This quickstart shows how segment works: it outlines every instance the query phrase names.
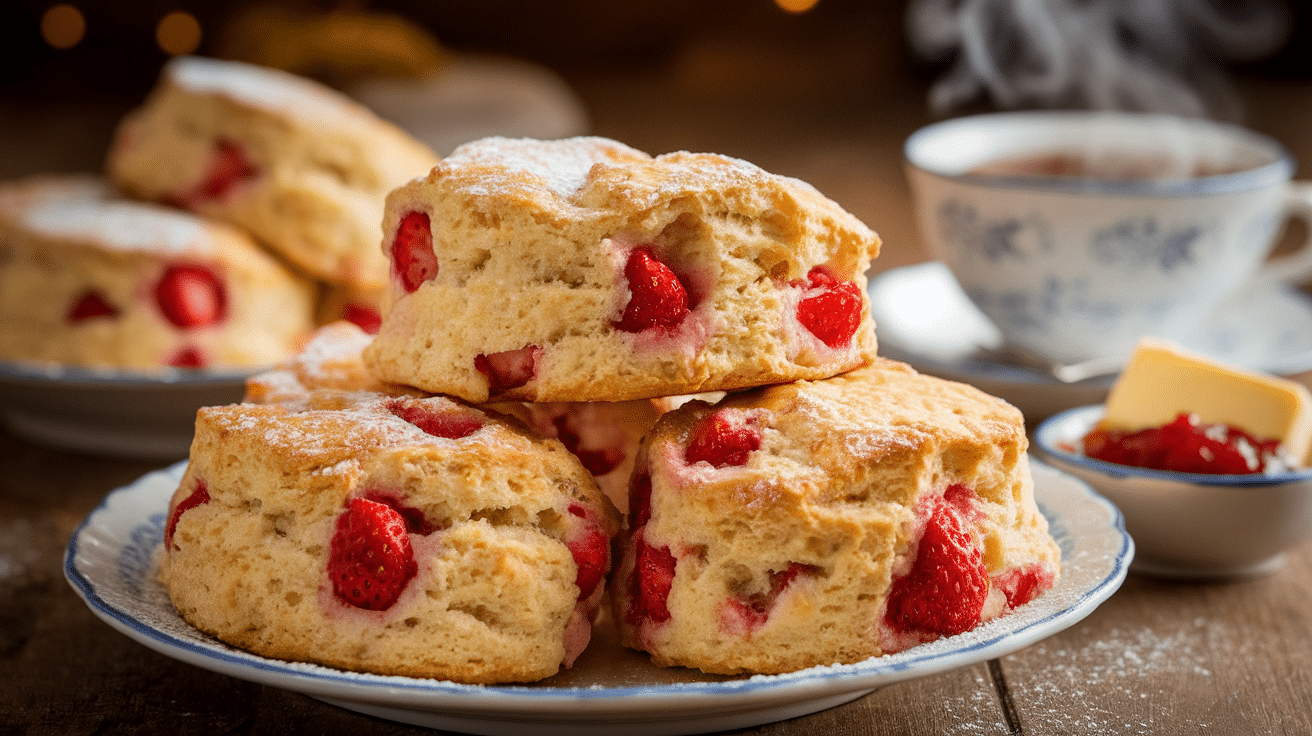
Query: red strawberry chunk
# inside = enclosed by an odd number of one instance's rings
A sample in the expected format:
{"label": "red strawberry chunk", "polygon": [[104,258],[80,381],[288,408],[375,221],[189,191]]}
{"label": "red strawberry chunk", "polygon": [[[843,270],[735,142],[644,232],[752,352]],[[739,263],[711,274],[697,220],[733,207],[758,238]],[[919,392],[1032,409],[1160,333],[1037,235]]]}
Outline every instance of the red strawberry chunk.
{"label": "red strawberry chunk", "polygon": [[400,515],[408,533],[423,536],[428,535],[440,529],[437,525],[428,520],[420,509],[405,504],[396,496],[380,491],[370,491],[364,494],[364,498],[387,506]]}
{"label": "red strawberry chunk", "polygon": [[634,626],[645,621],[656,623],[667,621],[670,617],[667,602],[674,578],[677,561],[667,547],[654,547],[646,544],[640,531],[635,533],[635,565],[630,583],[631,598],[629,609],[626,613],[626,620]]}
{"label": "red strawberry chunk", "polygon": [[749,629],[755,629],[764,624],[776,604],[779,597],[798,577],[805,575],[815,575],[821,569],[816,566],[792,562],[784,570],[772,571],[769,575],[770,588],[765,591],[732,598],[729,603]]}
{"label": "red strawberry chunk", "polygon": [[256,178],[260,173],[259,169],[250,161],[243,148],[231,140],[221,139],[216,141],[215,149],[208,172],[203,180],[195,188],[193,198],[215,200],[226,198],[240,184]]}
{"label": "red strawberry chunk", "polygon": [[377,334],[381,324],[381,315],[376,309],[353,303],[347,303],[343,309],[342,318],[356,325],[368,334]]}
{"label": "red strawberry chunk", "polygon": [[705,461],[718,468],[744,465],[747,461],[750,453],[760,448],[762,440],[762,432],[756,424],[755,416],[741,411],[722,409],[704,418],[694,432],[685,453],[685,459],[689,464]]}
{"label": "red strawberry chunk", "polygon": [[573,425],[573,415],[567,413],[552,419],[556,432],[556,438],[573,454],[578,458],[583,466],[594,476],[604,475],[612,471],[624,460],[625,454],[623,449],[617,445],[608,448],[594,449],[586,449],[581,446],[581,437]]}
{"label": "red strawberry chunk", "polygon": [[480,354],[475,357],[475,368],[488,379],[490,393],[496,393],[525,385],[535,376],[537,363],[542,351],[538,346],[527,346],[519,349],[489,354]]}
{"label": "red strawberry chunk", "polygon": [[855,283],[846,281],[839,282],[825,267],[817,266],[808,274],[809,286],[797,309],[797,318],[804,327],[828,346],[834,348],[847,347],[860,326],[863,314],[863,302],[860,290]]}
{"label": "red strawberry chunk", "polygon": [[439,270],[439,264],[433,249],[431,226],[429,215],[423,212],[413,211],[404,215],[398,228],[391,247],[391,256],[393,271],[399,278],[406,292],[411,293],[418,289],[420,285],[436,276]]}
{"label": "red strawberry chunk", "polygon": [[981,551],[968,530],[964,528],[960,510],[952,502],[939,502],[928,519],[912,569],[905,575],[893,581],[887,601],[886,622],[894,631],[947,635],[961,634],[978,624],[989,589],[989,582]]}
{"label": "red strawberry chunk", "polygon": [[410,581],[418,572],[403,516],[387,505],[363,497],[349,500],[346,511],[338,518],[335,533],[331,541],[327,569],[335,594],[347,604],[367,610],[386,610],[394,604]]}
{"label": "red strawberry chunk", "polygon": [[649,472],[643,471],[633,475],[630,482],[628,511],[630,519],[630,528],[636,529],[642,527],[649,521],[651,514],[651,504],[652,482]]}
{"label": "red strawberry chunk", "polygon": [[172,355],[166,362],[169,366],[178,368],[195,369],[202,368],[209,364],[205,356],[198,348],[192,347],[184,347]]}
{"label": "red strawberry chunk", "polygon": [[204,504],[208,503],[211,499],[204,481],[198,479],[194,490],[174,507],[169,515],[164,533],[164,540],[166,548],[170,547],[177,549],[172,543],[178,522],[183,513]]}
{"label": "red strawberry chunk", "polygon": [[666,265],[654,257],[649,248],[637,248],[632,251],[625,266],[625,274],[631,296],[620,321],[615,324],[618,329],[633,333],[655,328],[670,330],[678,326],[689,313],[689,297],[685,286],[676,274]]}
{"label": "red strawberry chunk", "polygon": [[[575,561],[577,570],[575,583],[579,590],[579,600],[588,599],[606,574],[610,558],[609,537],[594,523],[588,522],[567,537],[566,543]],[[587,511],[576,504],[569,507],[569,513],[574,516],[587,519]]]}
{"label": "red strawberry chunk", "polygon": [[93,289],[85,292],[76,300],[66,316],[66,321],[74,323],[89,319],[101,317],[115,317],[119,314],[119,310],[109,303],[99,291]]}
{"label": "red strawberry chunk", "polygon": [[1051,587],[1054,581],[1054,576],[1051,570],[1038,563],[1010,570],[998,577],[993,583],[1005,594],[1009,608],[1015,608],[1028,602]]}
{"label": "red strawberry chunk", "polygon": [[484,422],[481,417],[471,412],[463,412],[458,410],[436,411],[422,404],[405,402],[401,399],[388,403],[387,408],[392,414],[417,427],[429,435],[447,439],[459,439],[469,436],[483,427]]}
{"label": "red strawberry chunk", "polygon": [[226,316],[226,294],[222,280],[207,267],[193,265],[174,265],[165,269],[155,288],[156,302],[167,320],[181,329],[201,327],[217,323]]}

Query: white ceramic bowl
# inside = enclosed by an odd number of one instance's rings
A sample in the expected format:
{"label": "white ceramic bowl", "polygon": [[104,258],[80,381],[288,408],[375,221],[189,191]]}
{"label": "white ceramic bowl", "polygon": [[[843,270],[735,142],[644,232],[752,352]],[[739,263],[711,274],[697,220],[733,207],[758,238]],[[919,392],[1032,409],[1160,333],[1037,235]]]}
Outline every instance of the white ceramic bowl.
{"label": "white ceramic bowl", "polygon": [[1276,475],[1208,475],[1154,470],[1124,466],[1089,458],[1079,452],[1080,440],[1105,413],[1102,404],[1069,409],[1040,423],[1033,438],[1039,455],[1049,463],[1084,480],[1121,509],[1137,552],[1131,570],[1151,575],[1195,578],[1264,575],[1281,567],[1284,553],[1312,537],[1312,468]]}

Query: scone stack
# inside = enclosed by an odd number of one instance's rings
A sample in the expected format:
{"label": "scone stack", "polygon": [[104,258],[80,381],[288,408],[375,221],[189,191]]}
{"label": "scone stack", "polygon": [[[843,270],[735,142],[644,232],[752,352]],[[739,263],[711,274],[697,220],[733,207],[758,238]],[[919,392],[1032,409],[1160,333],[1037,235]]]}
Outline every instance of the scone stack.
{"label": "scone stack", "polygon": [[[547,142],[492,138],[468,144],[386,198],[381,246],[391,272],[376,338],[343,324],[323,329],[299,359],[248,383],[248,404],[201,410],[188,473],[170,506],[163,577],[182,616],[202,630],[259,653],[365,671],[498,683],[542,678],[574,660],[593,620],[608,613],[624,645],[648,652],[656,665],[694,667],[714,674],[773,673],[858,661],[965,631],[1028,602],[1055,584],[1061,557],[1034,502],[1023,419],[1016,409],[971,387],[928,377],[877,356],[864,275],[880,244],[867,227],[807,184],[722,155],[677,153],[654,157],[604,138]],[[343,558],[363,571],[375,598],[340,577]],[[374,501],[367,544],[354,529],[359,501]],[[483,666],[492,661],[535,661],[534,669]],[[527,604],[529,589],[554,591],[539,607]],[[598,610],[601,588],[609,590],[609,610]]]}
{"label": "scone stack", "polygon": [[343,318],[376,330],[379,299],[387,279],[387,263],[377,246],[384,195],[397,186],[428,171],[438,159],[428,147],[343,95],[313,81],[268,68],[198,57],[179,57],[168,62],[146,104],[123,119],[108,154],[105,177],[53,175],[0,183],[0,359],[128,368],[226,368],[270,365],[293,356],[315,326]]}

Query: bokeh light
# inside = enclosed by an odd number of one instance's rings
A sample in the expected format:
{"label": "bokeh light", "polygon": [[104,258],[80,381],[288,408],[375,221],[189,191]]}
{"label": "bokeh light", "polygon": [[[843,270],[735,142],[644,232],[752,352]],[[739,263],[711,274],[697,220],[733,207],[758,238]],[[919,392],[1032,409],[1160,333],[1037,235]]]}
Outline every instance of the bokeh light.
{"label": "bokeh light", "polygon": [[50,7],[42,16],[40,27],[43,39],[52,47],[58,49],[69,49],[76,45],[84,38],[86,31],[86,22],[82,12],[72,5],[60,3]]}
{"label": "bokeh light", "polygon": [[799,14],[811,10],[818,2],[818,0],[774,0],[775,4],[780,8],[788,13]]}
{"label": "bokeh light", "polygon": [[180,10],[168,13],[157,23],[155,35],[159,48],[169,55],[180,55],[192,53],[199,47],[202,35],[200,23],[192,14]]}

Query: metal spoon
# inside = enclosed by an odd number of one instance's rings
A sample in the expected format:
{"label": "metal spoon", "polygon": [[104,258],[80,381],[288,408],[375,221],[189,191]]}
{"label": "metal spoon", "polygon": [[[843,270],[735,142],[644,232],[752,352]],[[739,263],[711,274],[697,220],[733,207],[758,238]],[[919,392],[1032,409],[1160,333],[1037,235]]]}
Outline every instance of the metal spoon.
{"label": "metal spoon", "polygon": [[1028,348],[1007,342],[997,347],[982,346],[977,349],[983,358],[1012,363],[1034,369],[1051,376],[1064,383],[1076,383],[1093,378],[1120,373],[1126,361],[1122,358],[1098,358],[1072,363],[1066,363],[1050,359]]}

